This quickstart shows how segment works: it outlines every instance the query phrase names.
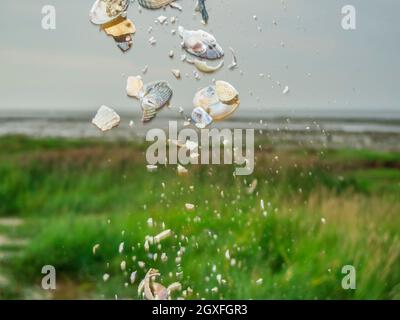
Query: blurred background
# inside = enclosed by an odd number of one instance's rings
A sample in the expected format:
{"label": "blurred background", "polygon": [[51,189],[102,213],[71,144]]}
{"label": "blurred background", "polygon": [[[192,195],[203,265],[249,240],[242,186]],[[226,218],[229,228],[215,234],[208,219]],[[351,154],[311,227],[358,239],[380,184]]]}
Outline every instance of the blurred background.
{"label": "blurred background", "polygon": [[[178,280],[183,288],[172,297],[220,299],[400,299],[400,200],[400,115],[399,98],[400,64],[397,58],[400,45],[396,14],[400,6],[396,1],[351,1],[356,10],[356,30],[343,30],[342,25],[344,1],[272,1],[206,0],[210,21],[204,26],[192,0],[181,0],[182,12],[172,8],[157,10],[140,9],[136,1],[131,4],[127,14],[136,27],[132,48],[124,55],[116,46],[113,40],[89,21],[88,16],[93,0],[77,1],[37,0],[26,3],[4,0],[0,6],[0,147],[0,299],[138,298],[137,287],[149,268],[160,269],[160,282],[166,286]],[[177,176],[175,166],[159,167],[155,173],[146,171],[144,135],[150,128],[167,128],[169,119],[183,121],[179,109],[190,115],[194,94],[215,79],[229,81],[239,90],[241,103],[236,113],[224,121],[212,125],[217,128],[256,128],[255,173],[247,177],[233,177],[234,166],[188,166],[188,175]],[[181,61],[181,39],[170,32],[181,25],[188,29],[203,29],[213,34],[225,50],[225,67],[214,74],[202,74],[196,79],[193,65]],[[139,102],[126,96],[126,77],[141,74],[144,82],[167,79],[174,91],[171,107],[163,109],[150,124],[142,124]],[[102,133],[90,123],[97,110],[104,103],[120,113],[122,123],[110,132]],[[343,290],[341,282],[343,265],[353,265],[357,271],[357,290]],[[57,271],[57,290],[42,290],[43,265],[53,265]],[[42,29],[42,7],[51,4],[56,8],[56,30]],[[160,244],[147,247],[146,240],[166,229],[171,229],[174,235]],[[161,25],[154,21],[161,15],[178,18],[178,22]],[[239,59],[237,69],[229,70],[231,46]],[[170,69],[180,69],[183,79],[176,80]],[[154,46],[148,42],[152,36],[158,41]],[[186,209],[188,203],[196,205],[194,210]]]}

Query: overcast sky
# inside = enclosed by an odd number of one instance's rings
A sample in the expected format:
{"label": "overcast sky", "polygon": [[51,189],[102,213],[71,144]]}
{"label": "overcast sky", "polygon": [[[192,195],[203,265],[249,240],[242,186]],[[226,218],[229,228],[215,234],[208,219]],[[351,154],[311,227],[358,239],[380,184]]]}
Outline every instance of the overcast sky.
{"label": "overcast sky", "polygon": [[[103,103],[121,111],[138,110],[138,103],[125,94],[126,76],[139,74],[146,64],[150,67],[143,81],[168,80],[174,90],[173,105],[191,109],[191,102],[196,90],[210,84],[213,78],[230,81],[240,92],[242,104],[239,111],[243,114],[248,110],[297,109],[311,108],[322,109],[399,109],[400,95],[400,28],[399,23],[400,1],[396,0],[324,0],[207,0],[210,17],[209,26],[202,26],[199,15],[194,14],[194,0],[179,0],[184,9],[182,13],[174,9],[139,12],[137,4],[131,5],[127,15],[137,27],[132,49],[124,54],[116,47],[112,39],[89,22],[88,13],[94,0],[32,0],[26,1],[0,0],[0,109],[57,111],[62,110],[94,110]],[[226,52],[225,69],[196,81],[192,76],[193,67],[180,61],[181,50],[179,36],[171,36],[171,29],[176,28],[179,23],[189,29],[201,28],[213,33]],[[355,5],[357,12],[357,31],[344,31],[341,26],[341,7],[346,4]],[[46,31],[41,28],[42,6],[47,4],[54,5],[57,11],[57,30]],[[176,16],[180,19],[177,25],[158,26],[153,21],[162,14],[168,17]],[[238,56],[239,68],[235,71],[228,70],[226,66],[232,62],[228,47],[234,47]],[[173,67],[190,76],[179,81],[169,72]],[[157,40],[157,45],[151,46],[147,41],[153,35]],[[290,86],[290,95],[282,95],[284,85]],[[175,60],[167,57],[170,50],[175,50]],[[150,26],[154,26],[152,34],[147,33]]]}

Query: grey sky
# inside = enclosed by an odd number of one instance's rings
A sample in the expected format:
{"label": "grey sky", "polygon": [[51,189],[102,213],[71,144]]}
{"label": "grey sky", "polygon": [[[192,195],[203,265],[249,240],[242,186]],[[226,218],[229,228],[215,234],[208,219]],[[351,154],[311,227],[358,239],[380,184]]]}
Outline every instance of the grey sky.
{"label": "grey sky", "polygon": [[[121,111],[138,111],[139,107],[136,101],[125,96],[126,76],[139,74],[146,64],[150,68],[143,81],[168,80],[174,89],[173,105],[191,109],[191,101],[196,90],[211,83],[213,78],[230,81],[241,93],[241,115],[247,110],[296,109],[310,108],[329,109],[400,109],[400,61],[400,29],[398,19],[400,2],[395,0],[283,0],[207,0],[210,17],[209,25],[205,27],[200,23],[200,17],[194,14],[194,0],[181,0],[183,13],[173,9],[139,12],[136,3],[130,7],[128,15],[137,28],[132,49],[124,54],[115,46],[113,40],[88,21],[88,12],[94,0],[30,0],[26,1],[2,0],[0,6],[0,109],[25,110],[94,110],[103,103]],[[219,72],[196,81],[192,76],[193,67],[180,61],[180,39],[169,32],[180,24],[189,29],[203,29],[213,33],[226,52],[226,66]],[[341,7],[350,3],[357,8],[357,31],[344,31],[341,27]],[[57,10],[57,28],[54,32],[41,29],[42,5],[53,4]],[[153,23],[160,14],[179,17],[178,25],[159,26]],[[231,57],[228,49],[231,45],[236,50],[240,68],[234,72],[227,70]],[[169,71],[174,67],[189,75],[178,82]],[[147,42],[152,34],[157,40],[157,46],[152,46]],[[290,87],[290,94],[286,96],[281,93],[285,84]],[[170,50],[175,50],[175,60],[167,57]],[[154,29],[151,35],[147,31],[151,25]],[[259,78],[260,73],[266,74],[265,78]],[[274,19],[278,26],[271,24]],[[257,15],[257,22],[252,16]]]}

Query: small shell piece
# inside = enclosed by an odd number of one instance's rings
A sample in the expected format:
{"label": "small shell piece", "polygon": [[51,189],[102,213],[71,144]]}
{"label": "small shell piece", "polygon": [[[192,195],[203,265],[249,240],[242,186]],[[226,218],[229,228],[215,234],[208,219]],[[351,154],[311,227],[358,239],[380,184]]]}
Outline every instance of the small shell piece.
{"label": "small shell piece", "polygon": [[143,92],[144,85],[142,80],[141,76],[129,76],[127,80],[127,84],[126,89],[128,96],[138,98],[140,98],[140,93]]}
{"label": "small shell piece", "polygon": [[115,127],[119,125],[120,121],[121,120],[119,115],[112,109],[104,105],[100,107],[92,121],[92,123],[96,126],[102,131],[104,132],[110,130]]}
{"label": "small shell piece", "polygon": [[172,235],[172,231],[169,229],[167,230],[166,230],[160,233],[154,237],[154,241],[155,243],[159,243],[163,240],[171,236]]}
{"label": "small shell piece", "polygon": [[195,108],[192,112],[191,117],[194,122],[195,123],[200,125],[205,128],[213,122],[213,120],[211,117],[203,108],[199,107],[197,108]]}
{"label": "small shell piece", "polygon": [[203,61],[196,59],[194,62],[194,64],[199,71],[206,73],[212,73],[220,69],[224,65],[224,61],[222,61],[216,66],[212,66],[208,65],[205,61]]}

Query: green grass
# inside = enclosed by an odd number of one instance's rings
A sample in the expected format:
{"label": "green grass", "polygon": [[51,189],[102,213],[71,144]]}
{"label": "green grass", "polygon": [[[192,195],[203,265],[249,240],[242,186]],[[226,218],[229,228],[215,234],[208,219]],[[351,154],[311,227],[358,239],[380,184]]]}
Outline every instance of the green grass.
{"label": "green grass", "polygon": [[[139,268],[137,261],[144,261],[147,267],[159,269],[162,275],[160,281],[165,285],[179,280],[186,290],[189,286],[194,293],[187,298],[235,299],[400,299],[400,240],[398,234],[400,226],[400,154],[347,150],[286,150],[272,149],[257,153],[255,173],[250,177],[233,177],[233,166],[190,166],[188,176],[179,177],[174,167],[161,167],[154,174],[146,171],[144,152],[146,146],[135,143],[43,139],[37,140],[18,137],[0,138],[0,216],[19,216],[27,222],[18,229],[17,236],[31,238],[30,244],[15,258],[0,267],[12,274],[14,281],[0,296],[5,298],[24,297],[22,288],[40,285],[42,265],[52,264],[57,268],[58,286],[54,298],[96,297],[101,298],[137,298],[137,285],[147,271]],[[357,289],[348,291],[341,289],[341,268],[347,264],[355,265],[357,272]],[[163,224],[174,232],[175,236],[162,242],[162,247],[151,246],[148,253],[143,248],[145,237],[154,235],[163,230]],[[132,270],[138,270],[137,283],[124,287]],[[259,182],[252,195],[245,191],[254,178]],[[186,247],[179,266],[175,261],[179,247]],[[187,212],[185,203],[196,203],[195,211]],[[119,269],[122,259],[127,262],[126,274]],[[104,284],[101,277],[105,273],[111,274],[110,280]],[[121,242],[125,242],[125,250],[121,255],[117,249]],[[159,258],[164,251],[170,259],[163,263]],[[157,226],[149,227],[146,222],[151,216]],[[98,252],[93,256],[92,249],[95,244],[101,244]],[[149,253],[159,253],[156,262],[149,257]],[[220,274],[226,283],[219,285],[216,275]],[[224,255],[228,248],[234,265]],[[261,198],[265,204],[266,217],[260,205]],[[261,285],[255,284],[258,278],[264,279]],[[217,294],[210,290],[218,286]]]}

